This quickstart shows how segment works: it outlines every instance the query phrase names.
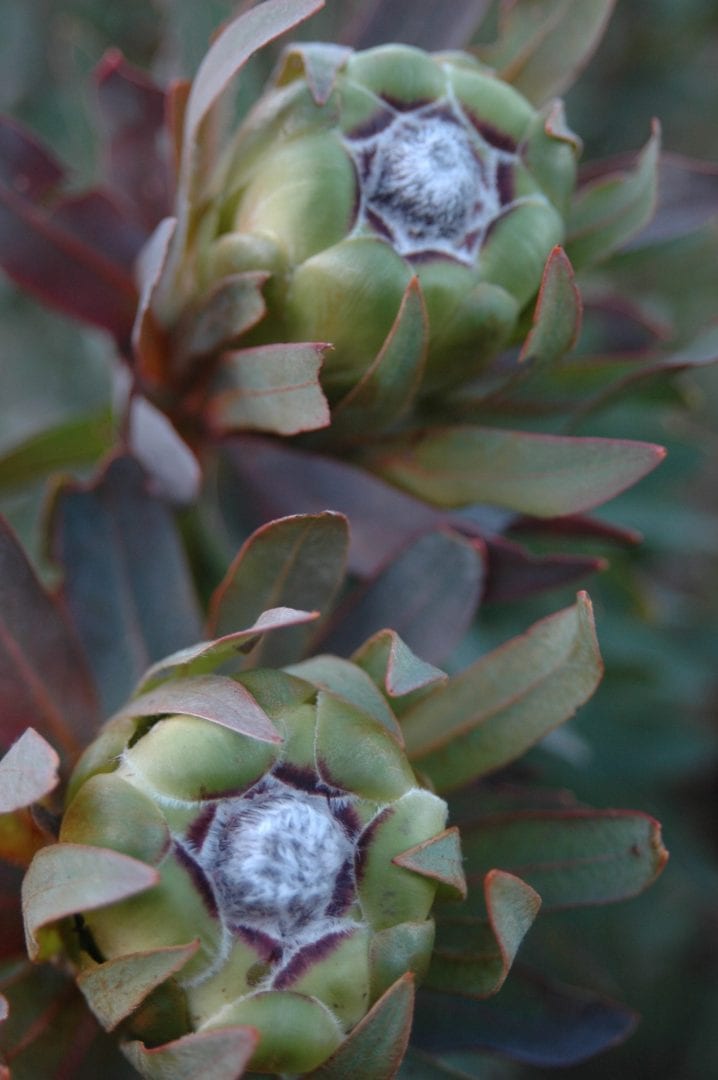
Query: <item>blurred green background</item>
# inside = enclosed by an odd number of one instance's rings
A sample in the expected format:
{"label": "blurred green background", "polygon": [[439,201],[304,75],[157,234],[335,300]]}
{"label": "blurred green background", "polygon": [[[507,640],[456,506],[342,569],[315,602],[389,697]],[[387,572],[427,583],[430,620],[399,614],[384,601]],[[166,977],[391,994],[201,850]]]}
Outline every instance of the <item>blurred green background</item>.
{"label": "blurred green background", "polygon": [[[628,1003],[643,1015],[633,1039],[593,1061],[561,1072],[569,1079],[696,1080],[718,1075],[718,718],[718,502],[715,479],[718,474],[718,370],[708,367],[614,404],[585,423],[579,433],[641,438],[666,444],[671,454],[659,471],[603,511],[603,516],[643,532],[645,543],[628,553],[606,548],[611,568],[590,583],[607,670],[603,687],[563,735],[530,754],[526,773],[544,784],[567,787],[592,806],[632,806],[661,818],[672,859],[661,880],[646,895],[616,907],[551,916],[552,970],[561,972],[565,957],[578,954],[582,981]],[[83,187],[97,175],[98,159],[89,75],[110,45],[161,78],[193,72],[212,30],[237,6],[221,0],[125,0],[121,5],[92,0],[0,0],[0,107],[38,131],[72,167],[72,186]],[[718,6],[714,0],[621,0],[594,61],[567,96],[569,122],[585,139],[584,161],[624,153],[645,143],[651,116],[661,117],[667,150],[718,164],[716,73],[718,69]],[[63,419],[91,412],[110,399],[111,345],[105,337],[47,311],[0,279],[0,458],[25,437]],[[687,235],[615,256],[608,267],[626,291],[637,290],[656,315],[675,324],[678,341],[717,316],[718,302],[718,202]],[[455,659],[457,666],[526,627],[533,619],[572,601],[569,591],[548,593],[532,601],[485,609]],[[17,488],[5,479],[0,485],[0,504],[38,557],[41,487]],[[491,1078],[542,1076],[542,1071],[485,1058],[474,1075]],[[324,37],[352,5],[329,1],[329,14],[315,34]],[[261,75],[250,70],[247,87]]]}

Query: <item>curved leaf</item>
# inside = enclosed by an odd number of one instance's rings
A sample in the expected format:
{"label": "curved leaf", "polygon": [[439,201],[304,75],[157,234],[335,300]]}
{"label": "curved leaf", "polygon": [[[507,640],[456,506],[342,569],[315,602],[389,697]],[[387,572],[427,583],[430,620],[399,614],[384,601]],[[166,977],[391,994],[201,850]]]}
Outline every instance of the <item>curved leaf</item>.
{"label": "curved leaf", "polygon": [[385,450],[378,450],[366,456],[368,467],[410,493],[443,507],[457,507],[484,502],[540,517],[564,516],[598,506],[632,485],[658,465],[665,455],[664,449],[653,444],[620,439],[567,437],[465,425],[431,430],[420,436],[395,441]]}
{"label": "curved leaf", "polygon": [[199,717],[266,742],[278,743],[283,740],[264,711],[241,683],[227,677],[214,675],[187,676],[176,681],[170,680],[135,697],[116,714],[115,718],[137,718],[154,715],[180,713]]}
{"label": "curved leaf", "polygon": [[426,311],[418,279],[414,276],[408,285],[395,320],[379,352],[362,377],[332,410],[332,428],[343,434],[363,434],[372,429],[384,430],[400,419],[411,406],[423,377],[428,344],[428,324]]}
{"label": "curved leaf", "polygon": [[143,469],[130,457],[117,457],[88,485],[68,483],[59,488],[54,501],[52,517],[52,552],[64,571],[64,593],[101,690],[105,711],[109,714],[126,699],[147,667],[155,660],[202,638],[197,600],[176,526],[165,503],[150,494]]}
{"label": "curved leaf", "polygon": [[501,814],[485,818],[474,826],[462,828],[462,838],[472,877],[480,878],[487,866],[496,866],[519,875],[540,892],[546,909],[614,902],[636,895],[651,884],[664,868],[668,855],[662,843],[660,825],[648,815],[630,811],[576,809],[564,811],[539,811]]}
{"label": "curved leaf", "polygon": [[196,1080],[200,1076],[205,1080],[238,1080],[242,1075],[257,1044],[259,1036],[255,1028],[235,1026],[193,1033],[166,1044],[149,1048],[138,1041],[123,1044],[122,1049],[129,1060],[142,1075],[150,1080]]}
{"label": "curved leaf", "polygon": [[519,361],[535,370],[554,364],[574,346],[580,332],[582,304],[571,265],[563,249],[557,245],[551,252],[546,262],[535,308],[532,327],[521,350]]}
{"label": "curved leaf", "polygon": [[448,655],[464,634],[479,602],[483,578],[483,563],[481,554],[471,542],[452,532],[435,531],[424,536],[409,547],[367,586],[360,586],[344,603],[323,644],[332,651],[345,654],[354,652],[366,638],[390,624],[413,651],[431,662],[439,662]]}
{"label": "curved leaf", "polygon": [[444,672],[416,656],[394,630],[385,629],[377,632],[356,651],[352,657],[352,661],[365,670],[389,698],[399,698],[418,690],[446,681],[447,677]]}
{"label": "curved leaf", "polygon": [[330,1058],[308,1075],[307,1080],[346,1080],[350,1077],[354,1080],[393,1080],[397,1073],[407,1045],[412,1022],[414,999],[414,978],[409,972],[391,986],[341,1044]]}
{"label": "curved leaf", "polygon": [[515,1060],[545,1067],[556,1067],[576,1064],[626,1038],[636,1025],[637,1017],[631,1010],[592,993],[569,986],[546,982],[515,967],[500,993],[487,1001],[423,990],[418,994],[412,1042],[418,1047],[437,1054],[485,1050],[497,1051]]}
{"label": "curved leaf", "polygon": [[659,122],[654,119],[650,139],[637,158],[634,170],[629,173],[617,173],[593,182],[578,193],[570,213],[568,223],[567,251],[574,266],[579,267],[599,261],[624,243],[649,221],[654,212],[657,196],[657,175],[661,135]]}
{"label": "curved leaf", "polygon": [[330,422],[330,411],[319,380],[324,353],[330,346],[320,343],[279,343],[224,353],[205,410],[205,416],[214,429],[220,432],[243,430],[266,431],[286,436],[327,427]]}
{"label": "curved leaf", "polygon": [[67,757],[72,758],[94,736],[99,718],[95,691],[78,643],[60,605],[44,590],[19,543],[4,520],[0,519],[0,744],[7,748],[30,724]]}
{"label": "curved leaf", "polygon": [[159,874],[155,869],[135,859],[108,849],[74,844],[57,843],[43,848],[35,856],[23,881],[22,894],[27,946],[31,959],[44,959],[53,946],[52,939],[45,943],[39,933],[51,924],[67,916],[113,903],[146,890],[159,883]]}
{"label": "curved leaf", "polygon": [[126,955],[97,965],[80,973],[77,983],[91,1009],[106,1031],[110,1031],[135,1010],[155,988],[181,969],[199,948],[199,939],[187,945],[164,947],[149,952]]}
{"label": "curved leaf", "polygon": [[291,628],[314,620],[319,613],[280,607],[264,611],[251,627],[214,640],[201,642],[172,654],[150,667],[139,683],[136,692],[143,692],[169,679],[184,678],[190,675],[199,675],[214,671],[226,662],[236,658],[238,654],[250,652],[263,635],[274,630]]}
{"label": "curved leaf", "polygon": [[428,774],[438,791],[450,790],[508,764],[570,716],[591,696],[601,678],[602,669],[589,598],[583,592],[575,605],[537,622],[530,630],[483,657],[403,713],[401,723],[410,760],[419,770]]}
{"label": "curved leaf", "polygon": [[28,728],[23,734],[11,747],[0,762],[0,814],[9,813],[17,809],[29,806],[54,789],[58,782],[59,757],[47,741],[32,728]]}
{"label": "curved leaf", "polygon": [[600,41],[616,0],[503,0],[498,42],[480,51],[482,58],[498,69],[499,76],[512,83],[533,102],[538,104],[569,86],[590,58]]}
{"label": "curved leaf", "polygon": [[490,997],[502,988],[522,941],[539,911],[542,899],[526,882],[511,874],[495,869],[484,875],[483,890],[488,920],[475,920],[465,917],[442,920],[438,928],[437,942],[425,984],[431,989],[483,998]]}
{"label": "curved leaf", "polygon": [[[348,523],[342,515],[330,511],[314,515],[297,515],[273,521],[254,532],[244,544],[212,597],[210,608],[209,627],[212,633],[225,634],[236,627],[251,624],[264,609],[282,606],[327,613],[341,585],[345,570],[349,539]],[[280,666],[302,656],[312,628],[297,630],[263,646],[253,659],[257,665]]]}

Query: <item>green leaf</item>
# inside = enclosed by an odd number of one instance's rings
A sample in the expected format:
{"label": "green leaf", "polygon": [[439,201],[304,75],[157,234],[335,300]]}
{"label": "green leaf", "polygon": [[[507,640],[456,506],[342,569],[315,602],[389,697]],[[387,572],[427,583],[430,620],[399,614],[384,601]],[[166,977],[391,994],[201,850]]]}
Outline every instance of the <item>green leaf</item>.
{"label": "green leaf", "polygon": [[147,667],[154,661],[201,638],[199,610],[186,559],[174,521],[167,506],[149,491],[144,472],[131,457],[116,457],[88,486],[67,482],[58,489],[52,511],[52,552],[64,572],[64,593],[82,643],[96,675],[106,713],[110,713],[125,700]]}
{"label": "green leaf", "polygon": [[582,308],[581,298],[575,283],[572,267],[563,249],[557,246],[551,252],[545,266],[533,318],[533,324],[520,353],[519,362],[534,370],[555,364],[574,346],[580,331]]}
{"label": "green leaf", "polygon": [[160,305],[166,315],[171,315],[176,300],[177,271],[187,240],[190,223],[190,206],[202,185],[208,164],[206,147],[202,145],[203,130],[210,126],[206,122],[230,81],[239,73],[251,55],[276,38],[323,7],[323,0],[268,0],[252,9],[241,13],[226,25],[214,39],[193,80],[183,113],[179,176],[177,188],[178,222],[165,272]]}
{"label": "green leaf", "polygon": [[528,631],[480,659],[412,707],[401,717],[407,751],[414,767],[428,775],[438,791],[450,790],[508,764],[569,717],[593,694],[603,672],[595,634],[591,604],[585,593],[580,593],[576,604],[538,622]]}
{"label": "green leaf", "polygon": [[250,652],[265,633],[304,624],[317,618],[318,612],[299,611],[292,608],[279,607],[264,611],[248,629],[241,630],[210,641],[203,641],[180,650],[159,661],[146,671],[136,689],[136,693],[143,692],[167,680],[212,672],[238,655]]}
{"label": "green leaf", "polygon": [[154,989],[181,969],[188,960],[197,952],[199,945],[198,940],[187,945],[164,947],[150,952],[136,953],[102,963],[80,973],[77,983],[94,1014],[106,1030],[110,1031],[134,1011]]}
{"label": "green leaf", "polygon": [[43,479],[54,471],[94,463],[111,447],[113,434],[111,417],[108,411],[97,415],[85,416],[67,421],[55,427],[38,433],[4,451],[0,457],[0,491],[8,491],[27,486],[37,480]]}
{"label": "green leaf", "polygon": [[394,323],[381,349],[361,378],[333,409],[332,424],[340,434],[364,435],[368,429],[384,430],[399,420],[411,406],[423,378],[428,344],[428,326],[426,310],[418,280],[415,276],[409,282]]}
{"label": "green leaf", "polygon": [[638,156],[634,170],[629,173],[616,173],[598,180],[578,193],[569,216],[566,248],[572,263],[578,268],[601,260],[623,244],[649,221],[654,212],[657,195],[657,174],[660,146],[660,125],[654,120],[649,141]]}
{"label": "green leaf", "polygon": [[280,63],[281,65],[274,79],[275,85],[282,86],[299,77],[305,78],[315,104],[321,106],[326,104],[335,86],[338,73],[345,64],[352,51],[348,47],[319,42],[295,43],[284,50]]}
{"label": "green leaf", "polygon": [[332,651],[345,655],[353,652],[371,635],[391,625],[414,652],[433,661],[439,661],[449,654],[464,634],[480,600],[484,570],[481,551],[470,541],[456,533],[442,530],[426,533],[390,562],[382,572],[367,585],[359,585],[342,605],[339,618],[334,619],[324,644]]}
{"label": "green leaf", "polygon": [[165,682],[135,697],[116,714],[114,718],[137,718],[165,714],[185,714],[202,718],[264,742],[280,743],[281,737],[266,714],[242,684],[230,678],[210,674],[193,676]]}
{"label": "green leaf", "polygon": [[365,670],[389,698],[399,698],[418,690],[446,681],[447,676],[444,672],[416,656],[394,630],[386,629],[377,632],[356,651],[352,657],[352,661]]}
{"label": "green leaf", "polygon": [[23,734],[11,747],[0,762],[0,814],[9,813],[28,806],[37,801],[54,789],[58,782],[59,757],[50,744],[32,728],[27,728]]}
{"label": "green leaf", "polygon": [[259,271],[235,274],[220,280],[201,300],[200,304],[184,313],[173,332],[173,340],[177,343],[173,353],[174,372],[185,370],[191,360],[208,355],[232,344],[245,332],[258,322],[265,313],[266,307],[261,290],[268,277],[268,273]]}
{"label": "green leaf", "polygon": [[617,901],[640,893],[659,875],[667,860],[658,823],[648,815],[629,811],[575,809],[567,811],[539,811],[491,816],[461,832],[472,878],[481,876],[487,866],[498,866],[525,879],[541,894],[545,908],[577,906]]}
{"label": "green leaf", "polygon": [[570,85],[590,58],[601,39],[616,0],[503,0],[499,37],[496,43],[480,51],[480,56],[498,70],[499,76],[511,83],[534,103],[539,104]]}
{"label": "green leaf", "polygon": [[399,738],[391,734],[383,724],[368,714],[327,691],[320,691],[317,697],[317,715],[315,741],[316,768],[319,774],[326,783],[368,799],[389,802],[403,795],[415,786],[416,780],[405,758]]}
{"label": "green leaf", "polygon": [[210,424],[219,432],[246,430],[264,431],[285,435],[293,435],[326,427],[330,422],[329,407],[320,385],[319,374],[327,345],[318,343],[280,343],[224,353],[206,407],[205,414]]}
{"label": "green leaf", "polygon": [[155,869],[135,859],[107,849],[81,845],[59,843],[42,848],[35,856],[23,881],[22,894],[28,952],[32,959],[44,959],[56,946],[51,936],[39,933],[51,924],[67,916],[107,905],[147,890],[160,882],[159,875]]}
{"label": "green leaf", "polygon": [[307,1080],[346,1080],[350,1077],[354,1080],[391,1080],[395,1077],[406,1049],[411,1029],[414,999],[414,978],[408,973],[391,986],[331,1056],[318,1068],[309,1074]]}
{"label": "green leaf", "polygon": [[[209,625],[211,633],[226,634],[237,627],[251,624],[265,609],[283,606],[325,613],[329,611],[344,577],[349,541],[348,523],[342,515],[330,512],[293,516],[271,522],[254,532],[241,548],[211,600]],[[252,658],[255,665],[280,666],[299,658],[304,653],[313,628],[304,626],[264,644]]]}
{"label": "green leaf", "polygon": [[453,508],[482,502],[541,517],[564,516],[598,506],[633,484],[658,465],[666,451],[653,444],[621,439],[567,437],[465,425],[430,430],[421,436],[394,440],[389,447],[366,455],[367,465],[375,472],[405,490],[438,506]]}
{"label": "green leaf", "polygon": [[488,916],[487,920],[472,920],[466,917],[444,920],[440,925],[437,943],[425,984],[432,989],[482,998],[491,996],[500,990],[510,970],[522,941],[541,907],[541,897],[519,877],[494,868],[486,874],[483,881],[483,894]]}
{"label": "green leaf", "polygon": [[201,1076],[203,1080],[235,1080],[242,1075],[257,1045],[258,1034],[255,1028],[243,1026],[229,1026],[218,1030],[193,1033],[161,1046],[149,1048],[139,1041],[125,1043],[122,1047],[124,1053],[135,1068],[148,1080],[195,1080]]}
{"label": "green leaf", "polygon": [[418,844],[395,856],[391,861],[396,865],[425,876],[437,882],[441,891],[455,899],[465,899],[467,891],[464,873],[459,831],[456,827],[452,827],[433,837]]}
{"label": "green leaf", "polygon": [[396,719],[384,697],[367,673],[351,661],[331,655],[319,655],[295,665],[284,668],[290,674],[305,680],[320,689],[329,691],[334,697],[339,697],[368,715],[381,724],[403,745],[403,735]]}
{"label": "green leaf", "polygon": [[71,759],[96,735],[99,710],[93,683],[80,648],[63,608],[41,585],[25,553],[8,525],[0,517],[0,682],[2,686],[2,728],[0,732],[0,746],[6,748],[16,740],[29,725],[58,749],[63,757]]}

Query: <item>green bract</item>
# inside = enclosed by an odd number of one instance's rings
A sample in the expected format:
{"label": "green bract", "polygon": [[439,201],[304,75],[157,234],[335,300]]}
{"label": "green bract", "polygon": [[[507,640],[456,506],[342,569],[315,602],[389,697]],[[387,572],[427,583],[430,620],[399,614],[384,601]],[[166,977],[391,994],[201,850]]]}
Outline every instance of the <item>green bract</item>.
{"label": "green bract", "polygon": [[[412,852],[455,839],[455,830],[445,831],[447,804],[419,784],[405,756],[402,739],[385,704],[373,714],[349,702],[357,685],[372,690],[368,675],[347,661],[332,661],[347,686],[348,697],[285,671],[257,670],[233,678],[205,675],[170,680],[171,701],[186,701],[187,712],[166,715],[166,689],[151,690],[119,712],[85,753],[74,773],[58,844],[51,848],[53,889],[73,878],[73,897],[86,896],[62,931],[79,972],[78,981],[96,1015],[110,1028],[125,1018],[125,1035],[152,1047],[194,1033],[246,1026],[260,1034],[249,1068],[259,1072],[304,1073],[330,1057],[386,990],[409,971],[421,978],[429,964],[435,930],[430,914],[437,886],[436,873],[412,861]],[[110,904],[105,889],[139,874]],[[147,1055],[129,1056],[147,1076],[154,1076]],[[44,873],[41,858],[29,876],[28,894]],[[218,695],[233,708],[215,716]]]}
{"label": "green bract", "polygon": [[387,45],[361,52],[314,44],[288,51],[274,82],[239,129],[235,141],[211,180],[204,208],[195,208],[197,223],[181,275],[183,293],[196,295],[238,274],[260,270],[271,275],[263,289],[269,312],[252,334],[252,342],[317,341],[334,345],[324,362],[321,385],[334,405],[364,377],[389,336],[412,278],[418,276],[429,332],[421,360],[422,393],[444,389],[477,374],[491,357],[512,338],[520,313],[536,294],[547,255],[564,238],[564,217],[575,180],[576,138],[563,126],[560,102],[539,112],[518,92],[467,53],[430,54],[404,45]]}

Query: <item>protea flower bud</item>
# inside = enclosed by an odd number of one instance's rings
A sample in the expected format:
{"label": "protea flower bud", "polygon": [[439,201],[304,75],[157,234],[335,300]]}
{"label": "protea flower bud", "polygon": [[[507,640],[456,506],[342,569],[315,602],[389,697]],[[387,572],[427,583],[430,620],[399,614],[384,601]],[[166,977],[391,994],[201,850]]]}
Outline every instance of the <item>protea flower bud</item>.
{"label": "protea flower bud", "polygon": [[520,313],[536,292],[548,253],[564,236],[563,216],[574,184],[576,140],[563,126],[559,102],[540,113],[518,92],[467,53],[429,54],[412,47],[390,44],[358,53],[321,45],[290,51],[274,82],[239,129],[234,146],[210,184],[211,196],[199,222],[186,288],[207,287],[230,275],[258,269],[272,274],[264,292],[270,312],[254,333],[254,341],[326,341],[335,345],[325,362],[321,385],[335,403],[361,379],[387,339],[410,281],[417,275],[429,320],[428,352],[422,390],[439,390],[472,376],[510,339]]}
{"label": "protea flower bud", "polygon": [[[446,803],[420,785],[404,754],[400,734],[339,695],[285,671],[258,670],[230,679],[220,676],[177,678],[171,684],[172,700],[186,700],[187,713],[163,714],[166,703],[151,690],[120,712],[83,756],[73,777],[58,844],[50,847],[56,885],[60,866],[70,875],[79,851],[95,868],[85,907],[61,930],[79,971],[79,984],[99,1018],[110,1027],[125,1018],[132,1062],[145,1072],[147,1051],[132,1048],[239,1025],[257,1029],[260,1039],[249,1067],[258,1072],[305,1073],[329,1057],[390,985],[410,971],[420,977],[428,966],[435,929],[430,913],[438,880],[411,863],[411,850],[445,837]],[[118,877],[131,879],[138,867],[153,875],[114,903],[96,900],[103,856],[121,861]],[[211,719],[218,685],[224,695],[230,682],[237,706],[232,715]],[[337,661],[350,688],[368,677],[348,661]],[[107,994],[122,976],[126,1004]],[[34,891],[33,875],[42,874],[42,858],[30,872],[27,892]],[[144,715],[143,700],[154,714]]]}

